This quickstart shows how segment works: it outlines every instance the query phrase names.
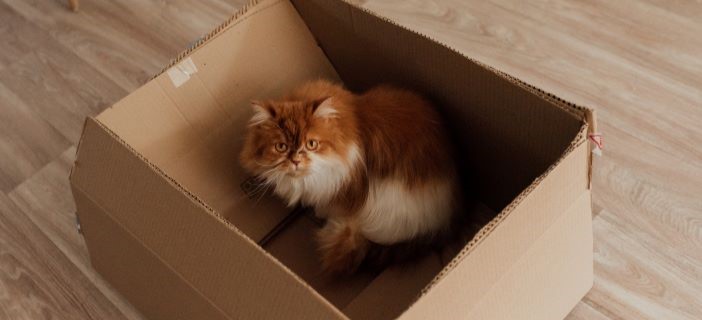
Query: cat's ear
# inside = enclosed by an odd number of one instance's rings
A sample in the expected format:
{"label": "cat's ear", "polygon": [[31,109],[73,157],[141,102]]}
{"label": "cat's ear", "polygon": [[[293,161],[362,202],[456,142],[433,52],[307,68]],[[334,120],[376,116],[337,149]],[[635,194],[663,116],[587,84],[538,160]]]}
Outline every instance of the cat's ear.
{"label": "cat's ear", "polygon": [[334,101],[333,97],[328,97],[318,102],[314,111],[313,116],[320,118],[338,118],[339,114]]}
{"label": "cat's ear", "polygon": [[271,112],[259,101],[251,101],[251,105],[254,113],[252,117],[249,122],[249,126],[255,126],[260,124],[272,118]]}

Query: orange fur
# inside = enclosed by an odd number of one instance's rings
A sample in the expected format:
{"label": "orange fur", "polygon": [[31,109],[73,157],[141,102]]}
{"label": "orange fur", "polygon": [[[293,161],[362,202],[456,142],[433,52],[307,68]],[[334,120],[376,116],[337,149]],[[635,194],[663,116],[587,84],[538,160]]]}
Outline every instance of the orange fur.
{"label": "orange fur", "polygon": [[326,270],[339,272],[353,270],[362,262],[372,240],[389,245],[421,238],[426,239],[447,229],[457,198],[456,172],[446,134],[442,128],[440,116],[429,102],[413,92],[386,85],[374,88],[357,96],[336,84],[322,80],[305,84],[281,99],[254,102],[254,115],[241,156],[242,165],[253,174],[261,176],[275,188],[276,193],[292,204],[301,203],[315,207],[318,215],[330,219],[318,235],[323,264]]}
{"label": "orange fur", "polygon": [[334,219],[330,219],[322,230],[317,234],[317,238],[322,256],[322,268],[326,271],[332,273],[343,273],[355,270],[362,262],[365,257],[369,244],[360,233],[356,223],[347,221],[342,222]]}

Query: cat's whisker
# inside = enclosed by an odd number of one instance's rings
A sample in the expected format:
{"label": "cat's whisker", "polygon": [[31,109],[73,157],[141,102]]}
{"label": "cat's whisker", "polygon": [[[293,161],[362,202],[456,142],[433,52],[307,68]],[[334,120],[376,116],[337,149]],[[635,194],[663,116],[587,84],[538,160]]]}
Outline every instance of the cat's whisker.
{"label": "cat's whisker", "polygon": [[271,185],[272,184],[265,184],[265,188],[264,189],[261,193],[258,199],[256,200],[255,204],[258,204],[262,198],[266,195]]}
{"label": "cat's whisker", "polygon": [[[266,179],[265,179],[260,183],[258,184],[250,194],[252,195],[256,195],[257,193],[263,189],[268,187],[271,183]],[[261,175],[264,175],[271,171],[275,170],[273,169],[272,169],[265,172]]]}
{"label": "cat's whisker", "polygon": [[257,186],[256,187],[256,188],[250,192],[250,196],[253,197],[254,197],[260,193],[265,187],[265,185],[261,184]]}

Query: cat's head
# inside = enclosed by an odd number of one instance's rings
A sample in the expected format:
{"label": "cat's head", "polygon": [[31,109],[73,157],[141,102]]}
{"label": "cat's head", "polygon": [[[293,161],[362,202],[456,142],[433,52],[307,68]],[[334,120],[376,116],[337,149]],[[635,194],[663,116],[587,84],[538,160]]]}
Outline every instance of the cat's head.
{"label": "cat's head", "polygon": [[348,174],[349,168],[359,157],[355,119],[341,100],[333,97],[328,97],[320,99],[307,101],[284,100],[280,101],[256,101],[252,103],[254,113],[249,123],[247,135],[240,158],[242,165],[252,174],[256,175],[270,183],[279,184],[296,180],[306,180],[311,184],[316,180],[320,187],[336,187],[343,175]]}

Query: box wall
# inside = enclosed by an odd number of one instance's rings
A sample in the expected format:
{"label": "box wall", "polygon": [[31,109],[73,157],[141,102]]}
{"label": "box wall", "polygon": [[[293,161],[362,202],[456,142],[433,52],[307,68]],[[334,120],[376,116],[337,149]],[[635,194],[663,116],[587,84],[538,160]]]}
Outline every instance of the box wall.
{"label": "box wall", "polygon": [[[468,316],[467,319],[484,319],[507,320],[519,319],[530,320],[563,320],[593,285],[593,248],[591,218],[591,193],[587,191],[582,193],[578,199],[529,249],[525,255],[496,285],[491,291],[487,292],[482,300]],[[455,314],[457,318],[467,318],[463,315]]]}
{"label": "box wall", "polygon": [[329,319],[342,317],[341,313],[295,276],[242,234],[214,215],[205,207],[151,167],[91,118],[86,123],[76,166],[72,175],[73,187],[89,193],[92,199],[145,246],[156,254],[188,283],[199,290],[210,300],[227,314],[239,318],[273,318],[287,314],[296,314]]}
{"label": "box wall", "polygon": [[187,284],[181,277],[112,219],[80,190],[73,187],[73,194],[76,201],[77,213],[80,218],[81,226],[90,255],[92,267],[144,315],[150,319],[164,319],[180,320],[203,319],[222,320],[231,319],[195,289]]}
{"label": "box wall", "polygon": [[[567,156],[532,190],[514,207],[500,214],[493,223],[499,223],[490,231],[479,238],[472,248],[458,257],[422,298],[409,309],[405,315],[412,319],[426,318],[440,310],[451,309],[454,314],[470,314],[487,298],[486,294],[495,288],[520,260],[527,256],[530,250],[548,229],[556,223],[580,196],[588,190],[587,172],[589,152],[587,143],[583,142]],[[578,226],[582,242],[591,242],[591,227],[587,224]],[[512,283],[513,287],[504,288],[503,292],[524,290],[519,287],[528,284],[528,274],[519,282]],[[586,251],[582,246],[575,246],[572,250],[581,250],[580,254],[587,258],[592,256],[591,246]],[[545,301],[539,301],[534,306],[535,310],[554,308]],[[529,297],[517,297],[515,301],[503,301],[506,305],[522,303],[517,299],[529,299]],[[532,255],[527,259],[548,261],[547,257]],[[532,268],[537,272],[549,269],[544,265],[536,265]],[[568,288],[558,294],[572,294]],[[573,276],[592,277],[587,274],[573,274]],[[571,270],[575,273],[583,268]]]}

